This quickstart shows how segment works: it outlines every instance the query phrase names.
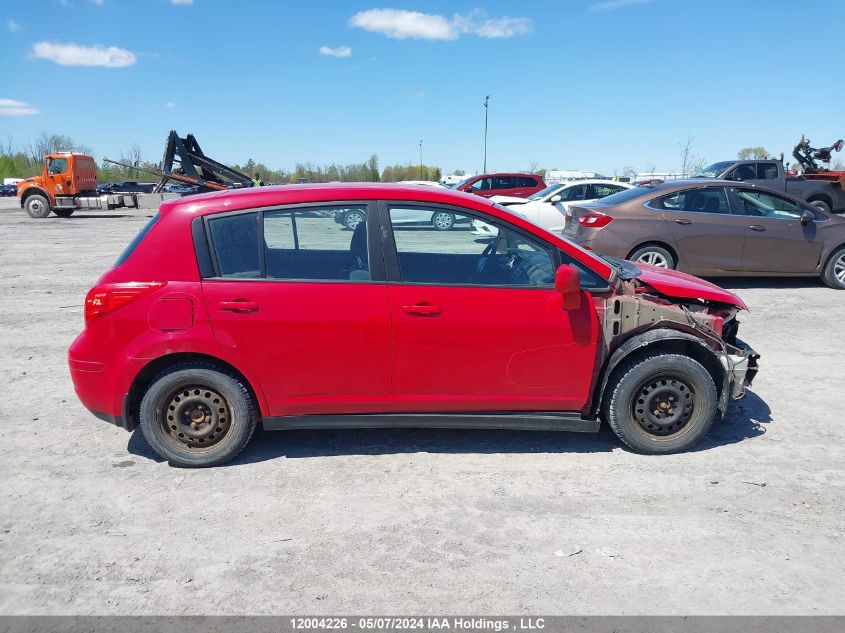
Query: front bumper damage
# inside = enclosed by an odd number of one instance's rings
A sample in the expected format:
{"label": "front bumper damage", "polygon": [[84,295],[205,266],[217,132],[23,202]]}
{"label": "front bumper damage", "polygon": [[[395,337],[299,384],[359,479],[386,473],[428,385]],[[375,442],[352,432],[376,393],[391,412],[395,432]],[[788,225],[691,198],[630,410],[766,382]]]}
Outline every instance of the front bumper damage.
{"label": "front bumper damage", "polygon": [[719,359],[725,371],[725,387],[723,391],[723,396],[728,396],[732,399],[737,400],[745,396],[746,390],[752,383],[758,371],[758,362],[760,355],[744,342],[737,339],[736,346],[726,345],[726,353],[719,354]]}

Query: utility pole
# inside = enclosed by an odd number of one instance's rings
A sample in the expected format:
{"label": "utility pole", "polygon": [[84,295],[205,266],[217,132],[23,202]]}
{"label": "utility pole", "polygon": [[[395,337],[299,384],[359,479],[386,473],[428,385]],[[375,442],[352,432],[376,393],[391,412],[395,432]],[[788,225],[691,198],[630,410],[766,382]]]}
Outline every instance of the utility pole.
{"label": "utility pole", "polygon": [[420,180],[426,180],[423,176],[423,161],[422,150],[423,140],[420,140],[419,144],[420,152]]}
{"label": "utility pole", "polygon": [[484,154],[483,173],[487,174],[487,143],[488,123],[488,119],[489,101],[490,97],[489,95],[485,97],[484,105],[485,111],[484,143]]}

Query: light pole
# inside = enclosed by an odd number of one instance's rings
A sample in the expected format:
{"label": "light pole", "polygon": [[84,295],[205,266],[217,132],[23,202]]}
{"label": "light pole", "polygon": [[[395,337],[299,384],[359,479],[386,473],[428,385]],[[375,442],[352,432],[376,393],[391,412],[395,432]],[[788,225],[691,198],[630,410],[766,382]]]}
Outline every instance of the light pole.
{"label": "light pole", "polygon": [[489,95],[485,97],[484,105],[485,109],[485,116],[484,139],[484,158],[483,173],[487,174],[487,143],[488,123],[488,119],[489,101],[490,97]]}
{"label": "light pole", "polygon": [[422,150],[423,140],[420,140],[419,144],[420,152],[420,180],[426,180],[423,176],[423,161]]}

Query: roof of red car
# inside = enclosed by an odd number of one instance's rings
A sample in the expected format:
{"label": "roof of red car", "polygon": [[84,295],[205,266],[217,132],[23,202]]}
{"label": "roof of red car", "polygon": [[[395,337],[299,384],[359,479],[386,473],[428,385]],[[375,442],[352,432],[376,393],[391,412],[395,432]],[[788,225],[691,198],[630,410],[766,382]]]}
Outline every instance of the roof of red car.
{"label": "roof of red car", "polygon": [[242,188],[188,196],[161,204],[161,213],[167,213],[177,210],[183,210],[195,215],[203,215],[241,209],[256,208],[285,204],[333,202],[342,201],[384,199],[408,199],[424,202],[456,203],[489,211],[494,206],[485,199],[472,194],[467,194],[443,187],[373,183],[332,183],[328,184],[308,184]]}

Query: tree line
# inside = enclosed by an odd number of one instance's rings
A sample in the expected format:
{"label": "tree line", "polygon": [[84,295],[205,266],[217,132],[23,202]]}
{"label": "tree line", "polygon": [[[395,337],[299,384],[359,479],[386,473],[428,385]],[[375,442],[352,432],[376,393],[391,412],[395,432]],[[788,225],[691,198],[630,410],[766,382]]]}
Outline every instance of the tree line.
{"label": "tree line", "polygon": [[[229,166],[253,178],[256,173],[265,184],[276,184],[306,182],[322,183],[329,182],[395,182],[405,180],[439,180],[442,172],[438,166],[405,164],[388,166],[380,171],[378,156],[373,153],[367,160],[359,163],[318,165],[311,163],[296,163],[293,170],[273,169],[263,163],[250,159],[242,164],[233,164]],[[94,156],[91,148],[76,142],[67,135],[42,133],[35,139],[21,146],[15,146],[10,139],[0,144],[0,179],[10,177],[25,178],[40,174],[42,170],[44,155],[61,151],[81,152]],[[101,161],[98,167],[98,178],[100,182],[131,181],[152,181],[157,179],[154,175],[137,168],[118,165]],[[159,165],[144,159],[139,145],[133,144],[116,159],[122,163],[157,169]]]}

